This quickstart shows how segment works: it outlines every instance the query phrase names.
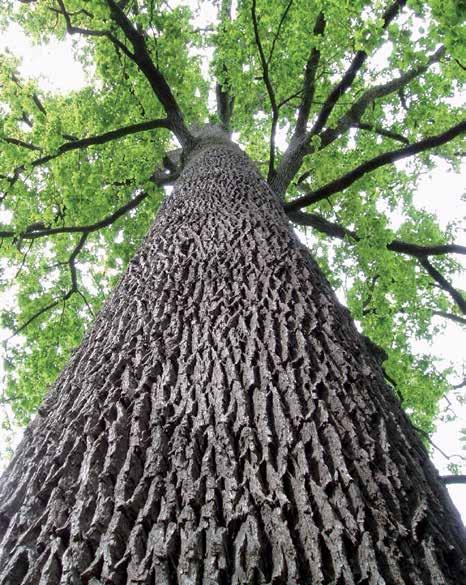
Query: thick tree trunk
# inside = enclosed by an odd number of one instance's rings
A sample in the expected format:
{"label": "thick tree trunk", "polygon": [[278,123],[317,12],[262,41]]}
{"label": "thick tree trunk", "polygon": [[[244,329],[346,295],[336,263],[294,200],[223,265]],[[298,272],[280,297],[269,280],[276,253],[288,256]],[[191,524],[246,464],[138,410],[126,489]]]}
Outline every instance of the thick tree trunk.
{"label": "thick tree trunk", "polygon": [[424,449],[365,344],[314,263],[289,228],[281,206],[245,155],[231,145],[205,144],[192,154],[182,176],[116,291],[100,313],[93,328],[46,399],[0,484],[1,523],[0,583],[9,585],[110,584],[416,584],[456,585],[466,582],[464,534],[462,524]]}

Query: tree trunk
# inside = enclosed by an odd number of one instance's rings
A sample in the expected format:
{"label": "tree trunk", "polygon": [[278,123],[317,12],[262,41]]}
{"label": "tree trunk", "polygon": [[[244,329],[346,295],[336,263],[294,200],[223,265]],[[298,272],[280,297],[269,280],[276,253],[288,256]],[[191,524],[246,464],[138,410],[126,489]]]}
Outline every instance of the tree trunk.
{"label": "tree trunk", "polygon": [[466,584],[464,529],[461,522],[423,447],[369,350],[314,262],[290,229],[279,202],[247,158],[235,145],[206,142],[192,153],[175,188],[118,287],[46,399],[0,484],[1,522],[0,583],[9,585],[100,584],[340,584]]}

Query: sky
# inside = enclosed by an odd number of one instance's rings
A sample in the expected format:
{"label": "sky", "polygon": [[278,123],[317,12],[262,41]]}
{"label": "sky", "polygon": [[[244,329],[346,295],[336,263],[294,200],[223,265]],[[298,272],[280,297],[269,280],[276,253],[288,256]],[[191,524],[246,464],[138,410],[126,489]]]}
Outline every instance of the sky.
{"label": "sky", "polygon": [[[82,67],[73,57],[71,41],[51,41],[48,45],[34,46],[20,28],[13,26],[0,37],[0,52],[7,48],[14,54],[22,58],[20,69],[21,76],[38,78],[41,89],[55,92],[64,93],[81,88],[86,84],[86,74]],[[449,171],[447,165],[439,159],[437,168],[422,178],[418,189],[414,196],[414,201],[418,207],[422,207],[435,214],[443,228],[450,221],[466,217],[466,201],[461,199],[466,181],[466,164],[459,175]],[[448,422],[438,421],[437,430],[431,440],[439,449],[432,449],[432,460],[442,474],[448,474],[447,463],[460,463],[461,459],[454,455],[459,454],[466,458],[466,451],[462,451],[462,446],[459,440],[461,428],[466,428],[466,405],[462,405],[449,394],[450,409],[456,413],[456,420]],[[466,331],[452,322],[448,322],[445,332],[432,341],[430,347],[426,348],[426,343],[418,342],[416,349],[420,352],[427,349],[448,363],[464,364],[464,349],[466,345]],[[466,485],[452,485],[448,489],[466,524]],[[0,427],[0,470],[5,466],[4,449],[6,445]],[[464,274],[452,283],[459,288],[466,289],[466,279]],[[14,443],[18,442],[21,435],[20,430],[14,438]],[[449,405],[444,399],[441,411],[446,409]],[[210,15],[201,15],[200,19],[207,19]],[[410,162],[404,161],[397,164],[406,165]],[[451,457],[448,460],[441,452]],[[1,383],[1,362],[0,364],[0,385]],[[452,380],[452,384],[460,381]],[[466,387],[462,392],[466,395]]]}

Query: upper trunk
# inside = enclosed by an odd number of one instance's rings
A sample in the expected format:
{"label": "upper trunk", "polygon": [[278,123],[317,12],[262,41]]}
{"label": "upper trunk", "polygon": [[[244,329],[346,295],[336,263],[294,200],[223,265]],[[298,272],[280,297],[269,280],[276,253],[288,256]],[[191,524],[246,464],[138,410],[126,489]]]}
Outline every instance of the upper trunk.
{"label": "upper trunk", "polygon": [[0,584],[66,584],[99,583],[124,584],[267,584],[466,584],[463,526],[423,447],[345,310],[337,301],[324,277],[289,227],[280,204],[245,155],[232,145],[205,143],[192,152],[182,176],[116,290],[99,315],[95,325],[58,380],[28,431],[0,486],[2,525],[5,530],[0,555]]}

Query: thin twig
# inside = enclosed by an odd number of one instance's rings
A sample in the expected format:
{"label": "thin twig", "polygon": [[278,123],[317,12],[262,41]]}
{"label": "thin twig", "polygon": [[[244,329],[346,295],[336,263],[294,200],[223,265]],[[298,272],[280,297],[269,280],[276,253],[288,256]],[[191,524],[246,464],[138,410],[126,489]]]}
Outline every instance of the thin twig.
{"label": "thin twig", "polygon": [[289,11],[292,5],[293,0],[289,0],[289,1],[282,15],[280,20],[279,25],[273,39],[270,50],[269,55],[267,61],[269,65],[272,60],[273,55],[276,43],[280,35],[283,26]]}

